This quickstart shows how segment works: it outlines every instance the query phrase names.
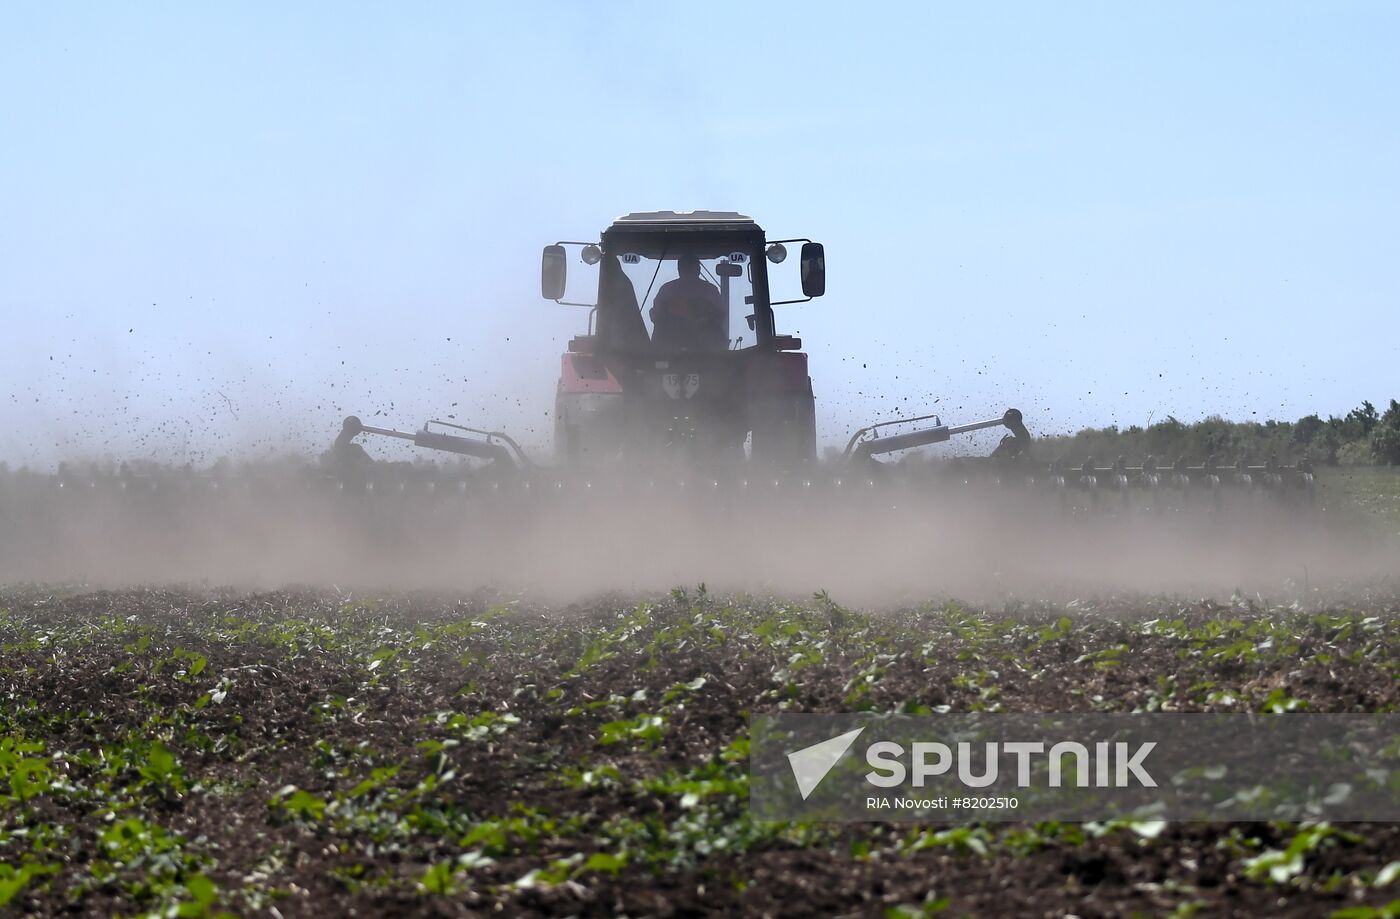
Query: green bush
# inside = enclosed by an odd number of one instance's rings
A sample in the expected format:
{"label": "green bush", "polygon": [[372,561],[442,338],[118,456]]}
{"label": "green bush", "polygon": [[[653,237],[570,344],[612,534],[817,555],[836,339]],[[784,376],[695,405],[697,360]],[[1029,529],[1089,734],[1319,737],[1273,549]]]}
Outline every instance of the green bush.
{"label": "green bush", "polygon": [[1087,428],[1072,434],[1042,437],[1037,447],[1038,457],[1078,464],[1091,456],[1098,465],[1109,465],[1120,455],[1135,465],[1151,455],[1159,465],[1169,465],[1179,458],[1198,464],[1213,455],[1223,466],[1240,460],[1257,465],[1275,457],[1281,464],[1308,461],[1318,465],[1387,463],[1400,465],[1400,402],[1393,400],[1383,415],[1368,400],[1342,417],[1311,414],[1295,421],[1231,422],[1215,415],[1189,424],[1173,416],[1146,426]]}
{"label": "green bush", "polygon": [[1388,409],[1375,426],[1371,438],[1371,452],[1378,462],[1390,465],[1400,465],[1400,403],[1392,399]]}

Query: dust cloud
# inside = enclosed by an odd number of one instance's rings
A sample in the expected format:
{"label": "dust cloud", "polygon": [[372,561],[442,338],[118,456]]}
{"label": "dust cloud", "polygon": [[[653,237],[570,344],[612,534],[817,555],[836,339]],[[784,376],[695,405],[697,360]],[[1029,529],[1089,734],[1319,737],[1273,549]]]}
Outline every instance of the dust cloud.
{"label": "dust cloud", "polygon": [[967,487],[939,481],[895,484],[791,480],[754,482],[542,481],[501,485],[479,478],[465,486],[408,481],[367,493],[341,487],[314,469],[271,468],[218,482],[175,472],[127,484],[26,474],[0,472],[0,581],[122,586],[157,582],[264,588],[300,584],[371,590],[487,588],[565,602],[606,593],[652,593],[704,583],[710,591],[803,597],[823,589],[843,603],[879,606],[951,598],[990,603],[1018,597],[1052,600],[1113,591],[1228,598],[1237,591],[1278,600],[1336,583],[1382,578],[1399,570],[1396,544],[1337,514],[1277,504],[1263,495],[1233,494],[1223,507],[1066,509],[1044,489]]}

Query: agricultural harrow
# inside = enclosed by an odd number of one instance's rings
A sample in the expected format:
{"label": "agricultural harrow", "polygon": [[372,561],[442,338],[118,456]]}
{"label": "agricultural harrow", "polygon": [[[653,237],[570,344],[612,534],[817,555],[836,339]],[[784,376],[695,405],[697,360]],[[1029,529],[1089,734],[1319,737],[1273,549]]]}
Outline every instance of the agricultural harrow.
{"label": "agricultural harrow", "polygon": [[[70,466],[50,475],[0,469],[0,520],[8,534],[0,552],[41,552],[44,535],[99,534],[118,544],[132,531],[172,534],[168,550],[188,552],[194,522],[257,539],[267,528],[258,510],[270,507],[341,530],[365,528],[365,504],[388,540],[439,538],[462,526],[510,526],[532,508],[570,508],[602,520],[622,506],[721,520],[739,507],[763,515],[812,505],[857,514],[902,509],[914,515],[1005,509],[1014,516],[1039,503],[1073,513],[1216,510],[1235,500],[1292,507],[1311,505],[1315,478],[1309,464],[1226,462],[1218,458],[1068,463],[1041,458],[1019,410],[960,425],[927,415],[876,423],[854,432],[840,456],[818,459],[812,382],[801,340],[778,331],[776,308],[825,294],[825,248],[808,238],[770,240],[753,220],[735,212],[639,212],[619,218],[594,241],[556,242],[542,251],[542,296],[587,312],[586,328],[562,353],[554,413],[554,457],[540,463],[506,433],[434,420],[413,432],[375,426],[347,417],[331,448],[316,463],[213,469]],[[929,459],[916,450],[990,428],[1004,432],[990,456]],[[361,443],[368,438],[393,438],[458,458],[438,463],[377,462]]]}
{"label": "agricultural harrow", "polygon": [[[416,432],[369,426],[349,416],[327,458],[342,484],[372,489],[386,484],[358,439],[363,435],[400,439],[433,450],[488,461],[490,490],[598,491],[599,483],[613,482],[613,489],[710,488],[717,494],[744,494],[756,489],[829,493],[901,485],[918,490],[930,477],[966,487],[988,483],[1050,493],[1065,507],[1218,507],[1231,492],[1310,503],[1314,484],[1311,465],[1224,463],[1213,455],[1194,465],[1183,458],[1166,465],[1149,456],[1140,465],[1047,462],[1037,457],[1021,412],[1013,408],[986,420],[949,425],[933,414],[881,422],[856,430],[837,461],[818,461],[813,388],[801,339],[778,332],[775,307],[810,300],[825,293],[825,247],[807,238],[770,240],[752,219],[734,212],[637,212],[617,219],[595,242],[559,241],[543,250],[541,288],[544,298],[588,310],[587,333],[573,338],[563,356],[556,394],[553,464],[534,463],[515,440],[500,432],[431,420]],[[991,456],[932,462],[890,462],[884,458],[994,427],[1006,431]],[[454,484],[465,495],[476,488],[464,478]],[[788,249],[799,249],[794,272]],[[408,487],[390,476],[388,488]]]}

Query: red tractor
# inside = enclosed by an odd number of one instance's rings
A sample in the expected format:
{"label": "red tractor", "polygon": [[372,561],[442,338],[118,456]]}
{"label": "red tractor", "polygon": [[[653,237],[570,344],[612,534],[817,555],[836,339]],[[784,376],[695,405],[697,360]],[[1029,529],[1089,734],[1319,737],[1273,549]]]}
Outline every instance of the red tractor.
{"label": "red tractor", "polygon": [[[807,239],[769,240],[752,218],[733,212],[662,212],[631,213],[616,220],[596,242],[558,242],[543,249],[542,294],[548,300],[589,308],[588,333],[573,338],[562,357],[555,412],[555,449],[558,465],[573,470],[654,468],[681,464],[715,471],[755,465],[789,471],[814,464],[817,455],[813,388],[801,340],[777,331],[774,306],[810,300],[825,293],[824,246]],[[517,443],[504,434],[432,421],[415,433],[368,427],[353,417],[346,419],[334,454],[354,465],[365,457],[353,438],[364,432],[408,439],[417,445],[491,460],[508,467],[532,467]],[[999,418],[957,427],[935,425],[889,437],[873,437],[873,427],[857,432],[846,452],[850,461],[942,441],[955,434],[995,426],[1008,428],[998,455],[1024,456],[1030,438],[1014,408]],[[793,296],[775,301],[769,266],[780,266]],[[586,288],[571,272],[584,273],[589,296],[570,301],[568,293]],[[798,249],[795,269],[789,262],[789,246]]]}

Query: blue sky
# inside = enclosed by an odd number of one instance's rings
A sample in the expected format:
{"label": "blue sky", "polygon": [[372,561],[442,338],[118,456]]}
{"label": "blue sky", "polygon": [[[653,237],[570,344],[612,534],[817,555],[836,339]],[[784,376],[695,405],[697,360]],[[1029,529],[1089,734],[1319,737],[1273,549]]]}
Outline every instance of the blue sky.
{"label": "blue sky", "polygon": [[558,238],[590,238],[620,212],[660,208],[741,209],[778,236],[811,236],[827,244],[830,285],[825,299],[781,309],[780,326],[801,334],[811,355],[824,442],[895,411],[941,410],[949,422],[993,416],[1014,404],[1040,432],[1165,417],[1291,418],[1400,396],[1400,178],[1400,8],[1392,4],[474,4],[34,4],[0,7],[0,404],[7,432],[0,459],[42,463],[77,452],[201,460],[228,453],[320,449],[351,411],[409,429],[431,415],[503,427],[546,445],[558,355],[585,315],[538,299],[539,247]]}

